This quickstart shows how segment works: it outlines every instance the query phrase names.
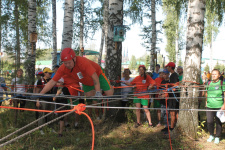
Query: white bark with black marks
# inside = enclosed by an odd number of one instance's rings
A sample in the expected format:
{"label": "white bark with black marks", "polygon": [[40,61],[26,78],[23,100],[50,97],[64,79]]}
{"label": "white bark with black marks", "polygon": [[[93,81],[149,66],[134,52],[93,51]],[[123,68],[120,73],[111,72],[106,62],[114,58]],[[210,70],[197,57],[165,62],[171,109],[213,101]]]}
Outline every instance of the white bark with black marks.
{"label": "white bark with black marks", "polygon": [[84,46],[83,42],[84,36],[84,32],[83,34],[84,30],[84,0],[80,0],[80,48],[79,55],[82,56],[83,56],[83,52],[81,51]]}
{"label": "white bark with black marks", "polygon": [[[188,14],[187,27],[186,53],[184,69],[184,76],[183,80],[186,81],[193,81],[191,82],[184,82],[185,88],[182,88],[181,97],[185,97],[180,99],[180,109],[196,109],[198,108],[198,104],[199,88],[193,87],[198,85],[193,82],[198,82],[199,84],[201,72],[201,64],[202,48],[203,42],[204,24],[205,4],[205,0],[189,0]],[[179,116],[177,124],[176,129],[180,129],[183,133],[194,138],[196,138],[198,123],[198,112],[196,111],[179,111]]]}
{"label": "white bark with black marks", "polygon": [[61,50],[62,50],[67,47],[71,47],[73,35],[73,31],[72,29],[73,25],[73,21],[74,7],[74,1],[72,0],[65,0],[64,7],[65,5],[64,14],[63,28],[62,39],[62,45]]}
{"label": "white bark with black marks", "polygon": [[35,65],[36,53],[36,43],[31,43],[30,40],[30,34],[32,33],[36,33],[36,0],[29,0],[28,3],[28,44],[27,57],[26,68],[26,72],[28,76],[29,81],[27,81],[31,84],[34,84]]}
{"label": "white bark with black marks", "polygon": [[[123,0],[109,0],[109,14],[108,19],[109,17],[108,26],[107,47],[106,67],[106,73],[107,77],[111,80],[115,80],[119,77],[121,77],[121,68],[122,50],[122,42],[117,42],[115,45],[115,42],[113,40],[113,32],[114,26],[119,25],[123,25]],[[117,43],[117,49],[115,46]]]}
{"label": "white bark with black marks", "polygon": [[53,57],[52,64],[53,66],[57,65],[57,38],[56,23],[56,18],[57,20],[56,15],[56,0],[52,0],[52,29],[53,45]]}
{"label": "white bark with black marks", "polygon": [[151,72],[154,72],[155,67],[156,63],[155,65],[154,55],[156,51],[156,41],[157,37],[156,32],[156,17],[155,4],[155,0],[151,0],[151,16],[152,28],[152,32],[151,47],[151,60],[150,64]]}

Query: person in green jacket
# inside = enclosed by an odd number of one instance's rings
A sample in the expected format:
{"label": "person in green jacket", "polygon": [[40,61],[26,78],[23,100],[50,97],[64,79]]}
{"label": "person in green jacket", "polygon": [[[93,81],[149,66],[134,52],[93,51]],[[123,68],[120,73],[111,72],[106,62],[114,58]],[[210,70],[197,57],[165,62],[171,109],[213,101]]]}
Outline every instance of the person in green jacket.
{"label": "person in green jacket", "polygon": [[[206,94],[206,104],[207,110],[211,110],[206,112],[207,120],[207,126],[210,133],[210,137],[208,138],[207,142],[212,142],[214,139],[214,143],[218,145],[220,141],[219,137],[220,138],[222,131],[222,124],[220,120],[216,115],[217,111],[210,111],[213,110],[225,110],[225,99],[223,95],[225,94],[225,82],[219,80],[220,74],[219,70],[215,69],[212,72],[212,81],[209,81],[207,85],[208,85],[207,91]],[[214,119],[215,117],[216,129],[216,134],[214,138]]]}

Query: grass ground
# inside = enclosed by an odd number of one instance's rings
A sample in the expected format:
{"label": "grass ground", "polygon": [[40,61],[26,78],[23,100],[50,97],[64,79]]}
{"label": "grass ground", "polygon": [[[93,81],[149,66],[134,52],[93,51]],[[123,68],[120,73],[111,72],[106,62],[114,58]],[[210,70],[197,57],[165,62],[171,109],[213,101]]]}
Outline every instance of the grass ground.
{"label": "grass ground", "polygon": [[[95,150],[118,150],[122,149],[129,150],[144,150],[148,149],[153,150],[167,150],[171,149],[170,144],[168,137],[162,134],[161,130],[163,127],[155,128],[150,128],[145,124],[137,128],[133,128],[134,124],[135,117],[132,113],[132,111],[129,111],[130,116],[128,118],[130,119],[124,119],[119,122],[114,118],[119,116],[111,116],[107,118],[104,122],[98,120],[94,120],[95,130]],[[46,134],[42,135],[37,131],[14,142],[0,149],[9,150],[91,150],[91,139],[92,137],[90,124],[88,120],[84,115],[80,116],[80,125],[78,129],[75,129],[73,125],[74,123],[74,114],[69,117],[71,127],[67,128],[62,137],[58,137],[58,135],[54,133],[51,133],[49,127],[45,127],[44,130]],[[172,139],[172,145],[173,149],[178,149],[187,150],[191,149],[204,150],[225,150],[225,126],[223,126],[222,141],[217,146],[213,143],[207,143],[208,134],[205,126],[204,129],[201,133],[201,137],[197,141],[184,136],[180,136],[176,139]],[[35,113],[26,111],[24,112],[19,112],[17,127],[14,123],[14,110],[0,109],[0,136],[1,138],[31,122],[35,119]],[[10,138],[11,139],[37,126],[35,124],[29,128]],[[153,110],[151,113],[153,120],[157,120],[155,118],[156,114]],[[52,124],[57,131],[58,129],[58,122]],[[28,103],[28,107],[34,107],[34,104]],[[203,112],[202,115],[202,120],[206,120]]]}

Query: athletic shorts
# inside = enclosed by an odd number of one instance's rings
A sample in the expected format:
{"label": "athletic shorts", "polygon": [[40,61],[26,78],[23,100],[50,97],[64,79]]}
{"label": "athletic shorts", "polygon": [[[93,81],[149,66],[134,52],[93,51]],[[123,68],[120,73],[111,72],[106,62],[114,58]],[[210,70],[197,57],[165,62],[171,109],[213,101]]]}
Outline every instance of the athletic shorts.
{"label": "athletic shorts", "polygon": [[134,98],[133,103],[141,103],[141,105],[146,106],[148,106],[149,100],[150,99],[139,99],[135,97],[135,100]]}
{"label": "athletic shorts", "polygon": [[[110,84],[104,73],[102,73],[99,77],[100,87],[103,91],[107,91],[110,90],[111,86],[110,88]],[[83,84],[83,87],[84,93],[94,90],[96,88],[93,86],[88,86]]]}

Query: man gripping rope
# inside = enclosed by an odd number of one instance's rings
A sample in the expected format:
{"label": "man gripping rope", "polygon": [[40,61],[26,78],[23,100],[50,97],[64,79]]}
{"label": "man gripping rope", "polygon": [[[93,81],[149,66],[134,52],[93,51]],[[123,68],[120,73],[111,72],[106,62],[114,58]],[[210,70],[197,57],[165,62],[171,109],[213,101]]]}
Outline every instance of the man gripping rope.
{"label": "man gripping rope", "polygon": [[77,56],[76,56],[74,51],[70,48],[65,48],[61,53],[61,59],[63,63],[59,68],[52,80],[50,80],[40,93],[40,94],[44,94],[50,90],[57,82],[59,79],[65,75],[69,76],[78,82],[81,82],[83,85],[83,89],[86,96],[94,96],[98,97],[102,96],[101,91],[101,89],[105,92],[106,96],[114,95],[113,94],[114,91],[105,75],[102,70],[100,66],[96,63],[83,57]]}

